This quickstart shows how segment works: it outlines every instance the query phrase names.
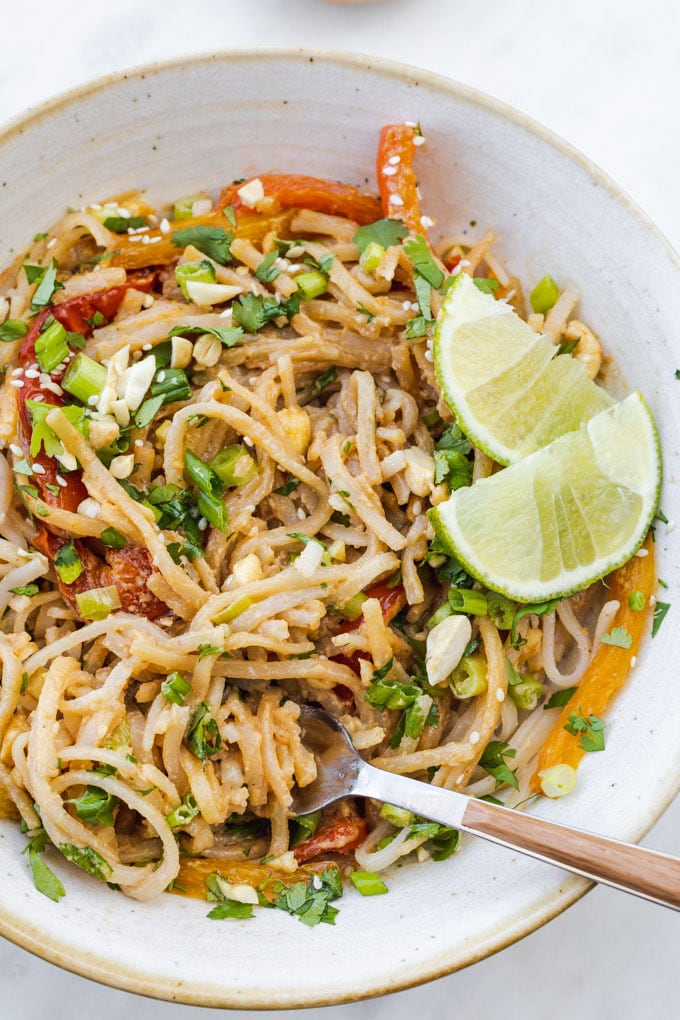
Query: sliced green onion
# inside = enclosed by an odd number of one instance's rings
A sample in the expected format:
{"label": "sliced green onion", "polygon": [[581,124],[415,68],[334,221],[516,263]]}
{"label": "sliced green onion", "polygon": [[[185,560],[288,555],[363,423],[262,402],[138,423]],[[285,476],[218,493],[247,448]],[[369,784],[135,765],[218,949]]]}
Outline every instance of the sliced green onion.
{"label": "sliced green onion", "polygon": [[529,710],[535,709],[543,693],[543,686],[541,681],[532,676],[523,674],[518,671],[510,660],[506,657],[506,670],[508,678],[508,693],[518,709]]}
{"label": "sliced green onion", "polygon": [[532,309],[536,313],[544,314],[550,310],[555,304],[560,296],[560,291],[558,286],[552,277],[546,274],[539,282],[530,294],[530,301]]}
{"label": "sliced green onion", "polygon": [[463,658],[454,671],[452,678],[451,687],[455,696],[462,700],[471,698],[480,695],[487,689],[487,665],[483,657],[477,653]]}
{"label": "sliced green onion", "polygon": [[315,270],[300,273],[294,278],[299,291],[304,300],[311,300],[325,293],[328,288],[327,280],[323,273]]}
{"label": "sliced green onion", "polygon": [[359,618],[362,614],[363,603],[367,600],[367,596],[362,592],[359,592],[343,603],[337,606],[337,611],[349,621],[353,621]]}
{"label": "sliced green onion", "polygon": [[220,612],[213,618],[213,624],[219,624],[229,622],[249,608],[252,604],[252,600],[250,596],[243,596],[231,605]]}
{"label": "sliced green onion", "polygon": [[388,892],[388,888],[375,872],[364,871],[349,872],[350,879],[357,890],[362,896],[380,895]]}
{"label": "sliced green onion", "polygon": [[458,588],[450,588],[448,594],[448,601],[451,608],[454,613],[481,616],[486,615],[488,610],[488,605],[486,597],[483,593],[475,590]]}
{"label": "sliced green onion", "polygon": [[176,200],[173,206],[173,220],[180,220],[192,218],[193,214],[193,206],[198,201],[205,200],[207,196],[203,195],[193,195],[180,198]]}
{"label": "sliced green onion", "polygon": [[123,549],[127,544],[127,539],[114,528],[112,527],[108,527],[101,532],[99,539],[106,545],[115,549]]}
{"label": "sliced green onion", "polygon": [[187,282],[210,283],[216,283],[216,278],[214,266],[209,262],[204,260],[199,262],[186,262],[178,265],[175,270],[176,279],[185,298],[190,301],[190,296],[186,288]]}
{"label": "sliced green onion", "polygon": [[25,336],[28,331],[28,327],[26,323],[18,319],[9,319],[0,325],[0,342],[5,343],[11,343]]}
{"label": "sliced green onion", "polygon": [[183,705],[185,701],[185,697],[191,691],[191,683],[178,672],[172,672],[161,685],[161,692],[168,701],[174,704]]}
{"label": "sliced green onion", "polygon": [[163,396],[162,404],[181,400],[185,401],[191,398],[192,390],[185,371],[180,368],[162,368],[157,374],[149,389],[153,398]]}
{"label": "sliced green onion", "polygon": [[631,592],[628,598],[628,605],[631,610],[638,612],[644,610],[646,603],[646,598],[642,591],[636,590]]}
{"label": "sliced green onion", "polygon": [[372,240],[365,248],[360,256],[359,263],[362,269],[369,273],[373,272],[378,266],[385,252],[385,248],[380,244]]}
{"label": "sliced green onion", "polygon": [[560,763],[547,769],[540,773],[540,782],[543,793],[548,797],[553,798],[557,798],[565,796],[569,794],[575,789],[577,782],[577,777],[576,770],[568,764],[564,763]]}
{"label": "sliced green onion", "polygon": [[486,595],[488,615],[497,628],[504,630],[510,630],[517,608],[517,604],[498,593],[489,591]]}
{"label": "sliced green onion", "polygon": [[88,404],[91,397],[99,397],[106,383],[107,373],[106,367],[81,352],[68,367],[60,384],[62,388],[83,403]]}
{"label": "sliced green onion", "polygon": [[38,364],[43,372],[51,372],[68,357],[70,351],[66,339],[66,329],[56,320],[36,338],[35,344],[35,353]]}
{"label": "sliced green onion", "polygon": [[427,627],[431,630],[445,619],[454,614],[448,602],[445,602],[431,615],[427,621]]}
{"label": "sliced green onion", "polygon": [[[160,408],[166,402],[164,394],[146,399],[136,412],[134,418],[136,428],[145,428],[153,421]],[[170,421],[168,420],[166,425],[170,426]]]}
{"label": "sliced green onion", "polygon": [[415,815],[409,811],[390,804],[383,804],[380,813],[380,817],[396,827],[406,827],[412,825]]}
{"label": "sliced green onion", "polygon": [[105,748],[115,750],[127,746],[131,743],[131,732],[127,714],[121,723],[115,729],[104,745]]}
{"label": "sliced green onion", "polygon": [[61,547],[58,551],[55,557],[54,562],[56,570],[61,580],[65,584],[71,584],[78,578],[83,571],[83,565],[72,540]]}
{"label": "sliced green onion", "polygon": [[76,595],[76,602],[79,614],[85,619],[98,620],[106,618],[111,612],[121,608],[121,601],[117,587],[113,585],[89,590]]}
{"label": "sliced green onion", "polygon": [[257,472],[257,464],[242,444],[227,446],[209,461],[209,467],[220,479],[227,488],[235,487],[244,484],[253,478]]}
{"label": "sliced green onion", "polygon": [[204,493],[200,493],[197,502],[197,506],[202,515],[217,529],[222,532],[225,532],[228,524],[228,513],[227,508],[221,496],[214,497]]}
{"label": "sliced green onion", "polygon": [[184,457],[185,472],[201,493],[211,496],[222,494],[223,488],[222,481],[214,470],[189,450],[185,450]]}
{"label": "sliced green onion", "polygon": [[186,825],[194,819],[200,812],[197,802],[192,794],[187,794],[179,805],[166,815],[166,821],[171,829]]}

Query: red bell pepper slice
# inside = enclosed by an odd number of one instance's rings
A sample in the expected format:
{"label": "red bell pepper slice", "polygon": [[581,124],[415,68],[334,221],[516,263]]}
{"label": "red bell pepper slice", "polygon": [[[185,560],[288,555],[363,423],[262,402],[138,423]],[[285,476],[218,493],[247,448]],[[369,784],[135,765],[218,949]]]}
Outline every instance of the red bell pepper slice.
{"label": "red bell pepper slice", "polygon": [[[361,193],[356,187],[335,181],[297,174],[262,174],[257,177],[262,183],[265,196],[276,200],[281,208],[306,208],[333,215],[341,215],[364,225],[381,218],[381,207],[379,201],[373,196]],[[249,210],[237,193],[246,182],[232,183],[223,189],[215,208],[222,209],[231,203],[237,211]]]}
{"label": "red bell pepper slice", "polygon": [[301,864],[325,853],[349,854],[361,844],[366,837],[368,830],[367,822],[356,815],[355,817],[334,823],[318,831],[312,836],[298,844],[293,850],[296,861]]}
{"label": "red bell pepper slice", "polygon": [[377,154],[376,170],[384,217],[401,219],[412,233],[427,235],[422,223],[416,176],[413,163],[416,148],[414,141],[420,135],[415,128],[402,123],[384,126],[381,131]]}
{"label": "red bell pepper slice", "polygon": [[[380,603],[384,619],[387,624],[395,617],[406,604],[406,597],[404,587],[400,583],[390,587],[387,582],[380,582],[364,592],[367,598],[376,598]],[[368,654],[360,651],[348,656],[341,654],[337,656],[331,655],[340,663],[349,667],[358,675],[360,675],[360,660],[369,658]],[[347,633],[357,629],[363,621],[363,614],[352,621],[345,621],[338,629],[337,634]],[[352,692],[343,685],[337,685],[334,689],[337,694],[349,700],[353,697]]]}

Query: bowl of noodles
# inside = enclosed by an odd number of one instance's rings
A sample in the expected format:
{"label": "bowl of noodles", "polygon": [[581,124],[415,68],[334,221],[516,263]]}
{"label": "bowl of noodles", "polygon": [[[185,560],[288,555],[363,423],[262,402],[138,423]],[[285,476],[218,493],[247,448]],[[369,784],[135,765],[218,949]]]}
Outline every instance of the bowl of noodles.
{"label": "bowl of noodles", "polygon": [[[591,164],[527,119],[455,83],[405,67],[350,55],[267,50],[219,54],[136,70],[69,93],[10,125],[2,135],[1,413],[0,636],[0,856],[6,878],[0,891],[0,932],[23,947],[78,973],[127,990],[195,1004],[249,1008],[295,1007],[340,1002],[408,987],[472,963],[540,926],[584,894],[588,883],[381,804],[347,801],[298,820],[289,818],[292,792],[313,782],[317,767],[298,724],[301,703],[318,703],[345,723],[359,752],[382,768],[629,840],[640,839],[675,794],[680,774],[680,693],[666,667],[677,652],[673,626],[662,627],[677,571],[672,531],[678,501],[669,445],[659,521],[632,564],[558,603],[526,606],[481,587],[435,538],[428,512],[499,467],[460,430],[438,387],[429,340],[446,291],[462,273],[548,338],[614,399],[640,388],[664,437],[678,433],[673,327],[680,314],[678,259],[635,207]],[[566,798],[541,786],[538,765],[571,719],[579,782]],[[463,616],[471,639],[444,673],[427,648],[433,627]],[[575,726],[567,703],[594,705]]]}

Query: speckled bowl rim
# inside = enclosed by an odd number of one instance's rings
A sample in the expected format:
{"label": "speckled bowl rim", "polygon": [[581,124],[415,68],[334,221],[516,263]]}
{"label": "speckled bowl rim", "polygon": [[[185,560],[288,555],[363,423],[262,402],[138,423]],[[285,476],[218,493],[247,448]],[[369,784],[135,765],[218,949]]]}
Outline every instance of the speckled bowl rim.
{"label": "speckled bowl rim", "polygon": [[[142,80],[159,72],[222,61],[291,59],[296,57],[360,68],[387,78],[405,80],[454,97],[499,116],[539,138],[585,170],[648,232],[680,276],[680,257],[654,223],[608,175],[573,146],[536,121],[508,105],[477,90],[441,75],[396,61],[357,53],[305,47],[267,46],[219,50],[139,65],[124,71],[112,73],[66,91],[7,121],[0,129],[0,147],[50,115],[107,89],[113,83],[136,78]],[[350,994],[340,993],[312,1001],[291,994],[285,1002],[253,997],[246,1003],[249,1010],[288,1009],[337,1005],[404,990],[449,975],[499,952],[548,923],[592,889],[593,884],[571,875],[553,892],[543,898],[530,912],[505,919],[502,931],[480,942],[463,954],[445,950],[424,964],[420,975],[401,980],[391,975],[388,981],[379,974]],[[226,990],[221,995],[205,994],[189,980],[182,988],[150,973],[118,967],[114,976],[106,957],[82,959],[74,956],[71,946],[23,918],[10,919],[0,914],[0,935],[29,952],[72,973],[121,990],[163,1000],[215,1008],[243,1008],[244,1004]],[[639,842],[666,810],[680,790],[680,761],[675,775],[669,778],[661,799],[649,807],[630,838]]]}

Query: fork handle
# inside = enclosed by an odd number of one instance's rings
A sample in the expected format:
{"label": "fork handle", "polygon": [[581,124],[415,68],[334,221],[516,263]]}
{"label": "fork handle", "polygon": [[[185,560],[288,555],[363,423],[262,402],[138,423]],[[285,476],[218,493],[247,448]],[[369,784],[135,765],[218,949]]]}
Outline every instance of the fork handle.
{"label": "fork handle", "polygon": [[473,798],[364,765],[361,769],[353,792],[406,808],[422,816],[460,829],[590,879],[680,911],[680,858],[554,822],[529,814]]}

